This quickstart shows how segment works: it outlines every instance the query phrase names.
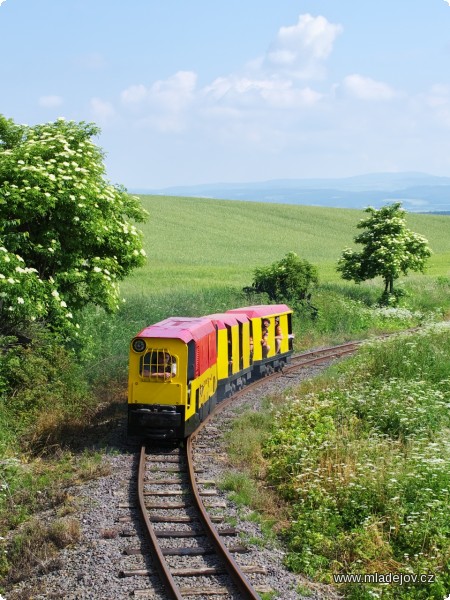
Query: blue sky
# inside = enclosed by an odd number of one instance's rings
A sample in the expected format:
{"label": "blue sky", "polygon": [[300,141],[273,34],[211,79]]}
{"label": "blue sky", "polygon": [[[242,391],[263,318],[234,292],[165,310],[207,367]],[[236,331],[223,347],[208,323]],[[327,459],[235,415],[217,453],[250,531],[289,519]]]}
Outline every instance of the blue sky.
{"label": "blue sky", "polygon": [[132,189],[215,182],[259,181],[276,178],[340,177],[383,171],[419,171],[450,176],[450,7],[445,0],[317,0],[313,1],[271,0],[128,0],[0,0],[0,112],[20,123],[34,124],[53,120],[61,116],[78,121],[94,121],[103,131],[97,142],[106,152],[107,179]]}

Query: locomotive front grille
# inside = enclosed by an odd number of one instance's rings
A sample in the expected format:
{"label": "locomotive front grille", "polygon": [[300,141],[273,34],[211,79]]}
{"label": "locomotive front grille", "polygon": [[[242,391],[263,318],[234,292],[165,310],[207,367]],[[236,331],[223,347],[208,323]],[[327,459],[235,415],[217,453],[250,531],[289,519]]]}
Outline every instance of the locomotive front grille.
{"label": "locomotive front grille", "polygon": [[180,407],[169,405],[139,405],[129,406],[128,415],[128,430],[130,434],[142,434],[146,437],[163,438],[170,438],[179,436],[184,427],[184,407]]}

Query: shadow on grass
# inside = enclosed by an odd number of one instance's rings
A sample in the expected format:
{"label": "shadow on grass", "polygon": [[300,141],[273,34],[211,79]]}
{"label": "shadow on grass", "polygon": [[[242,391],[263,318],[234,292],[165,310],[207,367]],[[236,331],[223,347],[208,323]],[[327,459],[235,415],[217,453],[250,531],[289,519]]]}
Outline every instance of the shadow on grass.
{"label": "shadow on grass", "polygon": [[48,419],[35,429],[34,433],[24,440],[26,451],[33,457],[50,458],[64,452],[70,452],[74,454],[81,454],[87,451],[102,451],[113,452],[117,450],[124,451],[128,445],[126,433],[127,419],[127,392],[125,383],[121,381],[111,381],[105,386],[96,389],[94,406],[87,409],[84,415],[65,418],[61,416]]}

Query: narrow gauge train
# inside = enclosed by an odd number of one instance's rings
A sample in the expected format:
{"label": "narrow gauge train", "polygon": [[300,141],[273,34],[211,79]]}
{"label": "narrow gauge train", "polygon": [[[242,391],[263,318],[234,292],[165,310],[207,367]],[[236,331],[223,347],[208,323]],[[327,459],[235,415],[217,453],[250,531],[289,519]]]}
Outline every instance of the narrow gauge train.
{"label": "narrow gauge train", "polygon": [[172,317],[144,329],[132,340],[130,350],[128,400],[128,435],[158,439],[182,439],[190,435],[214,408],[217,402],[228,396],[251,380],[283,368],[290,360],[293,348],[292,321],[292,311],[288,306],[281,304],[243,307],[198,318]]}

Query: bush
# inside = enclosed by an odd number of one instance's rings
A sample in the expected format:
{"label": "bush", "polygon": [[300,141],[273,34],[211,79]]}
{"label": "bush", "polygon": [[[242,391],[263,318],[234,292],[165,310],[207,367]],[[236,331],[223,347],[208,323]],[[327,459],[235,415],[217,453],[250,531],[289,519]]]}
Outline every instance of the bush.
{"label": "bush", "polygon": [[11,342],[11,338],[0,338],[3,351],[0,357],[0,396],[1,430],[6,433],[6,439],[22,447],[30,449],[30,445],[33,440],[35,452],[51,439],[61,426],[76,421],[86,421],[94,409],[94,400],[90,394],[80,366],[76,364],[74,352],[66,349],[58,338],[37,326],[33,332],[33,342],[26,346]]}
{"label": "bush", "polygon": [[271,301],[277,302],[290,301],[304,301],[308,299],[309,289],[318,283],[318,273],[317,268],[307,261],[299,258],[294,252],[290,252],[281,260],[267,267],[257,268],[254,273],[254,279],[252,285],[252,289],[259,293],[266,293]]}

